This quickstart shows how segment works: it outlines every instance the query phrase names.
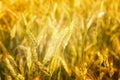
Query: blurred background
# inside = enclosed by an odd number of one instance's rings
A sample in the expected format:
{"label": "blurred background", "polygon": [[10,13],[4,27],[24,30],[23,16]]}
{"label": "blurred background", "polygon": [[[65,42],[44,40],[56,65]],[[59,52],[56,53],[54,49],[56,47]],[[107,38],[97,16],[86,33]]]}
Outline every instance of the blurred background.
{"label": "blurred background", "polygon": [[120,0],[0,0],[0,80],[120,80],[120,4]]}

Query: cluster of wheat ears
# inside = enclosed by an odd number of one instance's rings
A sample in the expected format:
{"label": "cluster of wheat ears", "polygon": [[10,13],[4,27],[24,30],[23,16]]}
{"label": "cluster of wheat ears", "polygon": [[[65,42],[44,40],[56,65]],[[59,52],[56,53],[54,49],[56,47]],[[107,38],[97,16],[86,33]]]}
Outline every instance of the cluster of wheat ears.
{"label": "cluster of wheat ears", "polygon": [[0,0],[0,80],[120,80],[120,0]]}

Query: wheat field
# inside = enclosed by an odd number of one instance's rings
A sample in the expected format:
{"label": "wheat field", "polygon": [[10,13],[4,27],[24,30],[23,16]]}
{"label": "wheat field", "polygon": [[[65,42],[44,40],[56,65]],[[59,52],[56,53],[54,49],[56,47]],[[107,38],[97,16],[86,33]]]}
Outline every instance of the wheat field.
{"label": "wheat field", "polygon": [[0,0],[0,80],[120,80],[120,0]]}

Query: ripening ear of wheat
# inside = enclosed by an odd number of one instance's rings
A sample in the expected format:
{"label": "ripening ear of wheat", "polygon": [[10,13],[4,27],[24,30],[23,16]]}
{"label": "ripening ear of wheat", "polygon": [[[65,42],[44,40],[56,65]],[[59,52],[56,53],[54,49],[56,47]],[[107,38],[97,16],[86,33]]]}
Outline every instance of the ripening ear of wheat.
{"label": "ripening ear of wheat", "polygon": [[1,0],[0,3],[0,80],[119,80],[120,78],[120,13],[119,15],[120,9],[120,0],[101,0],[103,1],[97,0],[60,0],[62,1],[56,0]]}

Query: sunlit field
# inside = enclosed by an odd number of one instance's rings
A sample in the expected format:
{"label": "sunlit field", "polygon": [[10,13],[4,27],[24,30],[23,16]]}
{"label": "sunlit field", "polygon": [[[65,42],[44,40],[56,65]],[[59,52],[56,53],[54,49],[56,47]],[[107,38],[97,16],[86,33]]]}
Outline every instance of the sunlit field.
{"label": "sunlit field", "polygon": [[120,0],[0,0],[0,80],[120,80]]}

